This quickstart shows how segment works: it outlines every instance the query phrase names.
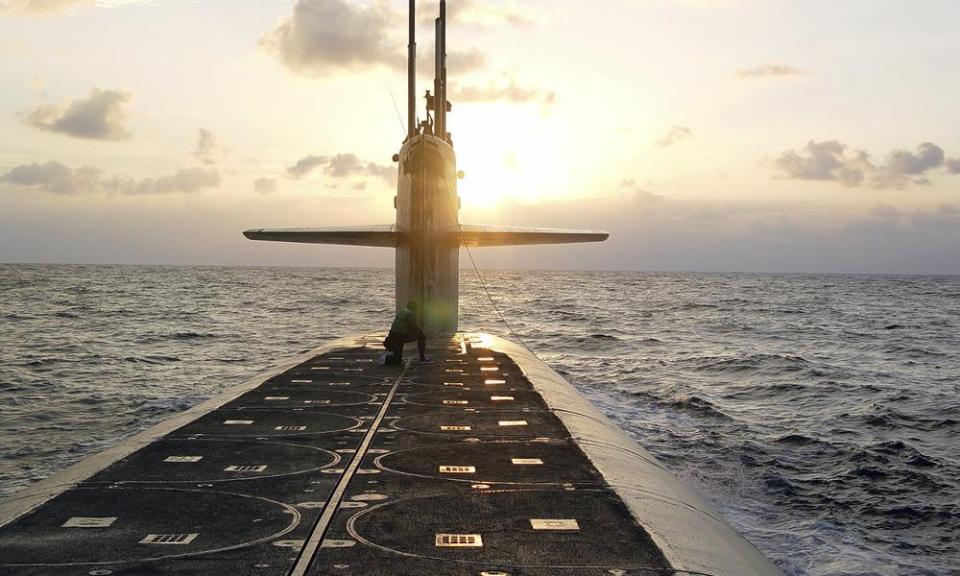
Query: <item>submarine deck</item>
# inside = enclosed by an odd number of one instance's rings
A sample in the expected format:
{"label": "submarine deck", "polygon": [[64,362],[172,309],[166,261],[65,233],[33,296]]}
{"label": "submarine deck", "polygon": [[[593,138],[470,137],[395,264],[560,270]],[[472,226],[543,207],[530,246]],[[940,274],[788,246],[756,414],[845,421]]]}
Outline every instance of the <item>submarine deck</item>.
{"label": "submarine deck", "polygon": [[0,575],[82,576],[191,574],[324,576],[432,574],[444,576],[648,575],[675,574],[660,549],[577,443],[563,422],[509,355],[481,347],[467,335],[437,342],[431,353],[437,363],[379,366],[379,338],[365,338],[307,359],[150,441],[9,520],[0,530]]}

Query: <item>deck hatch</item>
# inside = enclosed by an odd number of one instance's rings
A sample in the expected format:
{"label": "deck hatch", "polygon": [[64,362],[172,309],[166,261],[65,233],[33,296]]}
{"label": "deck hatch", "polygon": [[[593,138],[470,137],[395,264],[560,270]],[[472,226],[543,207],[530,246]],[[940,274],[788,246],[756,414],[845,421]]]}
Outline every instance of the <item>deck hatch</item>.
{"label": "deck hatch", "polygon": [[141,544],[160,545],[187,545],[194,541],[199,535],[198,533],[191,533],[187,534],[149,534],[142,539],[139,543]]}
{"label": "deck hatch", "polygon": [[578,531],[580,528],[576,519],[530,519],[531,527],[535,530],[559,530]]}
{"label": "deck hatch", "polygon": [[196,463],[202,460],[203,456],[169,456],[163,460],[164,462],[171,463]]}
{"label": "deck hatch", "polygon": [[72,517],[65,522],[61,527],[68,528],[109,528],[117,519],[117,517]]}
{"label": "deck hatch", "polygon": [[481,534],[437,534],[435,541],[436,547],[482,547],[483,545]]}
{"label": "deck hatch", "polygon": [[474,466],[456,465],[440,465],[439,468],[439,472],[445,474],[472,474],[476,473],[476,469]]}
{"label": "deck hatch", "polygon": [[232,465],[227,467],[224,471],[229,472],[264,472],[268,466],[265,465]]}

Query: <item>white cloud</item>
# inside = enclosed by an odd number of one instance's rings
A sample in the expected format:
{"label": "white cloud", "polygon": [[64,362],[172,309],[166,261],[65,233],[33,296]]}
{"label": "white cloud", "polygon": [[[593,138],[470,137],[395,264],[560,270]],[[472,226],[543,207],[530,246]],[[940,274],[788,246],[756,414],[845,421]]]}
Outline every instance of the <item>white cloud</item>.
{"label": "white cloud", "polygon": [[16,166],[0,177],[0,182],[23,187],[33,188],[57,194],[123,194],[128,195],[192,193],[205,189],[220,186],[220,176],[217,171],[200,168],[188,168],[154,178],[136,179],[124,176],[106,176],[100,169],[89,167],[71,168],[57,161],[51,161],[43,164],[38,163]]}
{"label": "white cloud", "polygon": [[792,66],[780,64],[768,64],[755,67],[740,69],[735,72],[735,77],[740,80],[758,79],[765,78],[779,78],[804,75],[806,72]]}
{"label": "white cloud", "polygon": [[342,178],[371,176],[378,177],[391,182],[395,179],[397,170],[392,166],[361,161],[359,157],[352,153],[347,153],[328,156],[309,155],[303,158],[288,168],[286,172],[287,176],[296,179],[301,179],[317,169],[322,169],[325,175],[334,178]]}
{"label": "white cloud", "polygon": [[323,75],[340,70],[354,70],[381,67],[399,69],[405,66],[404,47],[390,34],[400,21],[397,14],[384,2],[378,2],[370,6],[355,5],[345,0],[298,0],[291,16],[283,20],[279,26],[261,39],[261,45],[277,54],[286,66],[300,74]]}
{"label": "white cloud", "polygon": [[655,142],[655,145],[659,147],[669,147],[692,137],[692,132],[690,128],[685,126],[674,125],[662,138]]}
{"label": "white cloud", "polygon": [[485,86],[465,86],[453,85],[451,100],[467,103],[476,102],[505,101],[513,103],[536,103],[551,105],[557,101],[555,92],[541,89],[536,87],[526,87],[518,85],[514,79],[510,78],[503,82],[498,83],[490,80]]}
{"label": "white cloud", "polygon": [[904,188],[912,184],[920,185],[929,184],[928,173],[943,166],[945,162],[944,150],[935,144],[927,142],[920,144],[915,151],[895,150],[889,153],[884,164],[876,164],[872,162],[868,153],[862,150],[854,150],[836,140],[818,142],[810,141],[801,151],[787,150],[772,162],[779,172],[774,178],[801,180],[838,182],[849,187],[856,187],[866,183],[875,188]]}
{"label": "white cloud", "polygon": [[37,128],[78,138],[101,140],[121,140],[129,137],[130,133],[127,127],[127,116],[126,105],[133,99],[129,93],[116,90],[105,90],[95,87],[87,97],[75,100],[65,106],[49,105],[41,106],[26,114],[25,119],[29,124]]}
{"label": "white cloud", "polygon": [[211,131],[204,128],[198,129],[198,138],[193,157],[203,164],[208,165],[216,164],[222,156],[226,153],[227,149]]}
{"label": "white cloud", "polygon": [[254,181],[254,192],[261,194],[269,194],[276,191],[277,187],[275,179],[267,178],[259,178]]}

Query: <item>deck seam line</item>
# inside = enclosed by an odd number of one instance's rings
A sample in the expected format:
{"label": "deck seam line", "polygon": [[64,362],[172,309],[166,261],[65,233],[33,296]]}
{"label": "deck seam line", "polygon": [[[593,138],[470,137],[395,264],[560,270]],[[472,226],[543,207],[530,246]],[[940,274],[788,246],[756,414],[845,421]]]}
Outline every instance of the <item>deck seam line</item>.
{"label": "deck seam line", "polygon": [[395,396],[400,384],[412,361],[407,360],[380,408],[376,417],[372,422],[354,456],[342,475],[305,543],[289,576],[302,576],[306,575],[322,542],[335,513],[338,508],[349,485],[360,466]]}

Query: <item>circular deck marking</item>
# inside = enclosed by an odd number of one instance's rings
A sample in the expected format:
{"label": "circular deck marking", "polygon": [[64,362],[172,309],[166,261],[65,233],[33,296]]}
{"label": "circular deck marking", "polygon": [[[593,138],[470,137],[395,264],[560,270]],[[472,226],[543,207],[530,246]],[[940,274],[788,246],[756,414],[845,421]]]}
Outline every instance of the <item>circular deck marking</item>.
{"label": "circular deck marking", "polygon": [[[277,478],[315,471],[336,465],[341,459],[340,455],[322,448],[280,441],[262,441],[254,442],[214,438],[186,439],[168,437],[147,446],[135,454],[92,477],[91,482],[111,482],[127,484],[176,483],[215,483],[259,479]],[[195,463],[186,464],[166,462],[167,455],[187,452],[203,454],[203,458]],[[226,468],[240,466],[267,466],[264,471],[228,472]]]}
{"label": "circular deck marking", "polygon": [[[352,430],[361,427],[362,423],[358,418],[331,413],[315,411],[294,412],[281,410],[242,410],[222,409],[210,413],[189,424],[177,432],[178,435],[196,435],[200,437],[247,438],[254,437],[274,438],[288,436],[303,436],[327,434]],[[225,426],[222,421],[241,418],[253,420],[253,424],[242,426]],[[276,426],[291,427],[306,426],[306,430],[277,430]]]}
{"label": "circular deck marking", "polygon": [[478,407],[503,406],[504,400],[494,400],[494,398],[511,398],[511,403],[534,409],[544,409],[545,406],[540,395],[533,391],[520,391],[510,392],[508,396],[488,390],[446,388],[442,391],[436,390],[425,392],[408,393],[404,395],[404,402],[411,405],[434,407],[448,407],[465,406]]}
{"label": "circular deck marking", "polygon": [[[533,438],[543,436],[566,437],[568,434],[552,413],[546,410],[532,409],[528,411],[488,409],[469,413],[462,412],[462,406],[460,412],[453,417],[450,411],[416,415],[400,419],[393,426],[399,430],[434,435],[441,435],[451,437],[506,438]],[[440,427],[451,424],[470,426],[470,431],[441,431]],[[500,426],[499,421],[520,421],[526,421],[528,426]]]}
{"label": "circular deck marking", "polygon": [[[651,543],[646,547],[639,545],[646,535],[628,517],[617,500],[607,497],[604,491],[582,493],[578,495],[556,490],[510,490],[506,491],[478,491],[465,494],[419,496],[380,504],[360,511],[348,520],[347,532],[362,544],[401,556],[489,567],[493,565],[506,569],[521,568],[585,568],[604,569],[657,568],[658,553]],[[483,549],[436,547],[436,534],[479,534],[483,540]],[[546,510],[550,518],[578,519],[578,530],[537,531],[532,528],[531,519],[543,518]],[[517,558],[546,558],[543,564],[517,564]],[[398,524],[396,518],[417,518],[417,522]]]}
{"label": "circular deck marking", "polygon": [[341,388],[332,388],[323,390],[301,390],[293,389],[284,391],[282,396],[276,396],[274,392],[266,392],[259,390],[245,394],[229,404],[231,408],[242,407],[246,410],[277,409],[313,407],[321,408],[350,406],[368,403],[376,399],[372,393],[357,392]]}
{"label": "circular deck marking", "polygon": [[[172,488],[122,488],[79,488],[58,497],[57,505],[42,507],[26,517],[30,522],[19,525],[15,536],[0,534],[0,550],[4,559],[16,558],[17,562],[3,562],[0,566],[97,566],[156,561],[246,548],[281,537],[295,529],[302,518],[297,510],[286,504],[265,498],[229,492]],[[94,511],[99,515],[117,516],[118,520],[109,528],[97,530],[79,530],[61,527],[64,515],[91,515]],[[154,546],[138,544],[148,534],[198,534],[188,544],[180,546]]]}
{"label": "circular deck marking", "polygon": [[[412,448],[379,456],[375,459],[374,464],[385,471],[411,476],[475,484],[479,479],[485,484],[561,485],[570,484],[594,484],[603,485],[604,481],[583,459],[577,447],[570,443],[564,442],[549,444],[527,441],[458,443]],[[436,466],[451,462],[461,462],[475,464],[476,471],[472,474],[456,475],[438,473]],[[543,464],[535,466],[517,466],[513,460],[541,459]]]}

